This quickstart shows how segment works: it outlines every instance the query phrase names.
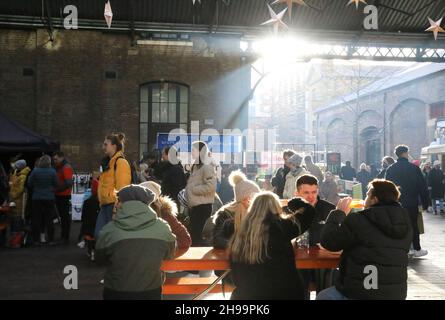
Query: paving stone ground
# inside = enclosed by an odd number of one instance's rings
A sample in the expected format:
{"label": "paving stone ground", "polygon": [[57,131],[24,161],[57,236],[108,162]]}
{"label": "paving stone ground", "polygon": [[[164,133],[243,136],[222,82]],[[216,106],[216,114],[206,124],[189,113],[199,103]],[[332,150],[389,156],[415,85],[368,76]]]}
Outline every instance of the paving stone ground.
{"label": "paving stone ground", "polygon": [[[74,223],[71,244],[67,246],[63,246],[17,249],[0,248],[0,299],[101,299],[102,293],[102,286],[99,282],[103,277],[104,269],[90,262],[83,251],[75,245],[80,223]],[[421,244],[423,248],[429,250],[427,257],[409,260],[408,300],[445,299],[445,217],[435,216],[430,213],[424,213],[425,229],[426,233],[421,236]],[[63,271],[66,265],[73,265],[77,267],[79,277],[78,290],[66,290],[63,285],[64,277]],[[211,294],[205,299],[229,299],[228,295]],[[191,299],[191,296],[167,296],[166,299]]]}

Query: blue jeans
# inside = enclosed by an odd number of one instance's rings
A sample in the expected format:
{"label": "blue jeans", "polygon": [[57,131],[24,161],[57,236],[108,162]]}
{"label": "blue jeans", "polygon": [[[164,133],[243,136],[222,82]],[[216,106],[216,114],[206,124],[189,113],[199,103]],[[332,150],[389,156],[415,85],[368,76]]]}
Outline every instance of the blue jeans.
{"label": "blue jeans", "polygon": [[95,229],[95,233],[94,235],[96,240],[97,240],[100,232],[104,226],[112,220],[112,216],[113,212],[114,204],[109,204],[101,206],[100,211],[97,217]]}
{"label": "blue jeans", "polygon": [[335,286],[333,286],[329,288],[323,290],[317,295],[316,300],[350,300],[346,297],[335,288]]}

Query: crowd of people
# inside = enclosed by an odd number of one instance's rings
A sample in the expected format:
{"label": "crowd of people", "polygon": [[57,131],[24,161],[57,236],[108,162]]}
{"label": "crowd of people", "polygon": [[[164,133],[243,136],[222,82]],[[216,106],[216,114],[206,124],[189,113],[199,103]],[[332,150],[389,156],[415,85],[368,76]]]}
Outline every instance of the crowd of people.
{"label": "crowd of people", "polygon": [[[11,208],[9,216],[11,226],[9,244],[13,247],[20,247],[25,240],[25,230],[29,231],[29,242],[35,245],[63,243],[67,245],[69,241],[71,224],[70,204],[73,181],[73,170],[71,166],[65,159],[63,152],[59,151],[54,153],[52,158],[48,155],[44,155],[37,159],[32,170],[24,159],[19,159],[11,163],[11,172],[9,176],[4,169],[2,175],[7,184],[3,183],[2,204]],[[54,229],[54,220],[60,221],[61,231],[59,239],[55,240]]]}
{"label": "crowd of people", "polygon": [[[172,147],[163,149],[160,163],[149,157],[142,163],[132,164],[124,157],[125,138],[123,134],[109,134],[104,141],[100,176],[93,180],[91,197],[84,202],[81,232],[88,249],[88,253],[98,264],[107,263],[103,295],[104,299],[161,299],[164,276],[159,268],[163,260],[174,257],[176,249],[210,245],[228,251],[231,272],[227,279],[235,288],[231,299],[309,299],[309,283],[316,282],[318,299],[405,299],[407,291],[407,269],[409,256],[420,257],[428,253],[421,248],[417,221],[420,205],[427,210],[431,198],[443,211],[444,174],[437,162],[432,169],[422,169],[408,161],[408,147],[401,145],[395,148],[396,161],[390,157],[383,158],[381,172],[362,164],[358,173],[348,161],[341,169],[340,179],[360,181],[364,191],[364,210],[351,213],[351,197],[340,198],[334,176],[331,172],[323,172],[312,160],[311,156],[303,156],[292,150],[283,151],[284,166],[278,169],[267,192],[239,170],[222,170],[220,177],[207,145],[200,141],[192,143],[193,164],[186,169],[178,159],[177,151]],[[28,186],[32,207],[32,234],[35,243],[42,243],[44,233],[48,242],[54,242],[53,212],[57,207],[61,221],[61,241],[68,241],[70,233],[69,199],[71,194],[73,169],[59,151],[51,158],[46,155],[40,158],[32,171],[23,160],[15,161],[10,183],[10,200],[14,201],[16,210],[24,212],[26,205],[20,201],[24,188]],[[308,245],[342,253],[338,270],[296,270],[292,240],[305,235],[308,239]],[[365,267],[374,266],[379,272],[377,289],[370,290],[364,287]],[[217,192],[224,189],[230,200],[222,202]],[[335,281],[335,285],[324,280],[327,276]]]}

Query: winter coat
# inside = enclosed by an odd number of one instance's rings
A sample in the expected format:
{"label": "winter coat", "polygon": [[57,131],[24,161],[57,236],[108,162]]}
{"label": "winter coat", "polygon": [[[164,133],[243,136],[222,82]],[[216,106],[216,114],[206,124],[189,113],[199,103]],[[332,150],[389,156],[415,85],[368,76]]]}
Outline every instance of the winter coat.
{"label": "winter coat", "polygon": [[187,182],[186,192],[188,199],[188,204],[190,208],[201,205],[206,204],[213,204],[215,196],[216,190],[216,174],[213,166],[204,164],[199,167],[195,165],[193,167],[189,178]]}
{"label": "winter coat", "polygon": [[386,172],[387,168],[382,168],[380,172],[378,173],[377,178],[380,179],[385,179]]}
{"label": "winter coat", "polygon": [[431,198],[434,199],[443,199],[444,197],[445,190],[444,179],[445,179],[443,171],[440,169],[433,168],[428,175],[428,186],[431,187]]}
{"label": "winter coat", "polygon": [[98,200],[97,195],[93,195],[86,199],[82,205],[81,228],[81,234],[84,236],[88,236],[94,239],[94,234],[96,223],[97,217],[99,213],[100,209],[99,201]]}
{"label": "winter coat", "polygon": [[338,187],[336,182],[332,180],[325,180],[321,186],[320,189],[320,195],[321,199],[325,200],[333,204],[337,204],[339,199],[338,192]]}
{"label": "winter coat", "polygon": [[309,246],[315,246],[321,242],[321,235],[327,218],[330,212],[336,208],[332,203],[322,200],[319,197],[315,207],[316,214],[309,229]]}
{"label": "winter coat", "polygon": [[230,210],[232,203],[229,203],[216,212],[213,218],[214,225],[213,236],[213,247],[217,249],[226,249],[232,236],[233,236],[235,228],[235,221],[234,223],[235,212]]}
{"label": "winter coat", "polygon": [[283,199],[289,199],[293,198],[295,193],[296,187],[296,182],[299,177],[303,175],[308,173],[304,168],[300,167],[294,171],[290,171],[286,176],[286,180],[284,189],[283,194]]}
{"label": "winter coat", "polygon": [[[331,251],[342,251],[339,268],[340,274],[335,286],[344,295],[350,299],[405,299],[407,294],[407,277],[408,253],[412,240],[412,231],[410,217],[407,211],[397,203],[387,205],[378,204],[361,212],[351,213],[347,216],[341,211],[333,211],[328,218],[322,233],[321,245]],[[366,289],[364,285],[365,278],[369,275],[369,266],[377,269],[377,285],[375,289]]]}
{"label": "winter coat", "polygon": [[366,170],[364,169],[357,173],[357,181],[361,183],[362,187],[362,191],[363,199],[365,199],[369,182],[373,179],[371,179],[371,174]]}
{"label": "winter coat", "polygon": [[58,178],[58,187],[56,190],[56,196],[71,196],[73,181],[73,169],[71,165],[65,160],[58,166],[55,167]]}
{"label": "winter coat", "polygon": [[303,213],[289,215],[289,219],[284,219],[271,213],[263,222],[269,226],[269,234],[267,246],[268,257],[264,257],[264,262],[259,264],[251,264],[236,262],[230,258],[231,270],[232,278],[236,287],[230,299],[239,300],[243,300],[304,299],[305,286],[299,271],[296,268],[295,255],[291,240],[305,232],[311,224],[315,214],[315,210],[308,203]]}
{"label": "winter coat", "polygon": [[128,201],[123,203],[114,220],[108,223],[101,231],[96,244],[96,260],[99,264],[108,262],[108,267],[105,274],[104,281],[105,288],[118,292],[149,292],[163,286],[163,275],[160,269],[163,260],[173,258],[175,250],[175,238],[166,222],[159,218],[153,210],[143,202],[137,201]]}
{"label": "winter coat", "polygon": [[30,167],[26,167],[19,171],[14,171],[12,180],[12,184],[10,188],[10,201],[14,202],[16,205],[15,211],[16,215],[20,216],[24,213],[24,209],[26,204],[24,195],[26,191],[27,186],[25,185],[27,178],[31,171]]}
{"label": "winter coat", "polygon": [[419,167],[411,163],[405,158],[399,158],[396,163],[393,164],[387,169],[385,178],[393,182],[400,187],[401,196],[400,201],[401,205],[406,208],[419,206],[419,196],[421,201],[422,205],[425,210],[428,208],[428,202],[429,196],[425,180]]}
{"label": "winter coat", "polygon": [[306,164],[306,168],[309,173],[317,178],[319,182],[319,185],[322,185],[323,181],[324,178],[323,173],[319,167],[313,163],[308,163],[310,164]]}
{"label": "winter coat", "polygon": [[55,169],[51,168],[35,168],[30,174],[28,180],[28,187],[33,189],[32,196],[32,201],[47,200],[55,200],[55,190],[58,185],[57,177]]}
{"label": "winter coat", "polygon": [[173,200],[168,197],[161,196],[158,201],[159,207],[158,216],[164,220],[168,223],[171,229],[172,233],[176,236],[176,240],[178,249],[188,249],[191,245],[191,237],[188,231],[184,225],[178,221],[177,217],[178,211],[177,205]]}
{"label": "winter coat", "polygon": [[340,179],[344,180],[353,181],[353,178],[356,178],[356,170],[353,168],[349,166],[343,166],[340,171]]}
{"label": "winter coat", "polygon": [[[109,204],[113,204],[117,201],[116,194],[117,191],[126,186],[131,184],[131,169],[129,164],[127,160],[120,158],[124,156],[121,150],[112,157],[100,177],[99,181],[98,194],[98,198],[101,206]],[[116,166],[116,172],[114,171]]]}
{"label": "winter coat", "polygon": [[161,185],[162,195],[168,196],[176,202],[178,202],[178,195],[180,191],[186,187],[187,182],[185,174],[182,165],[178,164],[174,165],[167,161],[163,166],[162,171]]}
{"label": "winter coat", "polygon": [[283,198],[283,194],[285,186],[286,181],[286,177],[290,170],[287,166],[278,169],[274,177],[272,178],[271,183],[272,185],[275,189],[275,193],[281,198]]}

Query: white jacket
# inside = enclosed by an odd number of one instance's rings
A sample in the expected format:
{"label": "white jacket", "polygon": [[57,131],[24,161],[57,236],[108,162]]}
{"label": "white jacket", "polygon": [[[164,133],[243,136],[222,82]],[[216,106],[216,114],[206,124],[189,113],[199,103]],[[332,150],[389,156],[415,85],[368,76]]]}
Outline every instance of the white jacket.
{"label": "white jacket", "polygon": [[187,182],[186,191],[188,202],[189,208],[204,204],[213,204],[215,196],[216,190],[216,174],[213,165],[207,165],[203,164],[200,168],[194,167]]}
{"label": "white jacket", "polygon": [[296,182],[299,177],[303,175],[308,173],[304,168],[300,167],[294,172],[290,171],[286,176],[286,180],[284,189],[283,194],[283,198],[286,199],[290,199],[294,198],[296,189]]}

